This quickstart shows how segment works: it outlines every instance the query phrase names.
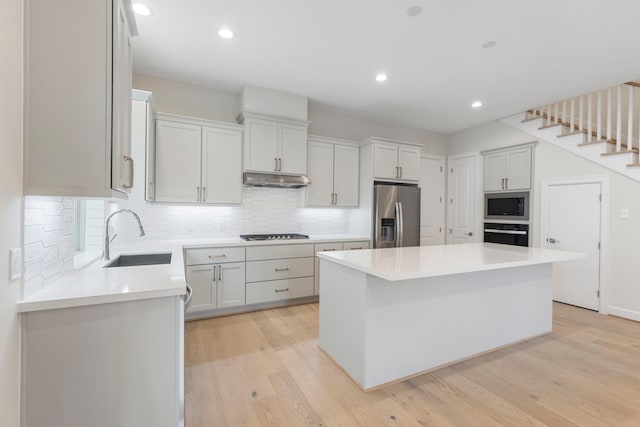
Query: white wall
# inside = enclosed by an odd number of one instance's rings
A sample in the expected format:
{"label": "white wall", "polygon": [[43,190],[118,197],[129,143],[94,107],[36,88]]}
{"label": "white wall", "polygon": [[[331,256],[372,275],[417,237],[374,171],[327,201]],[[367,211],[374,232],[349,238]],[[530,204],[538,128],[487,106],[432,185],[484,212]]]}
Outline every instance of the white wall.
{"label": "white wall", "polygon": [[[640,321],[640,289],[637,278],[635,264],[639,258],[637,249],[640,238],[640,183],[634,181],[601,166],[545,142],[540,142],[535,149],[534,187],[531,230],[534,246],[539,246],[539,240],[541,180],[600,175],[610,175],[610,217],[609,230],[610,236],[609,275],[608,279],[609,287],[608,304],[610,313],[633,318]],[[499,122],[493,122],[448,135],[449,154],[477,151],[507,146],[532,141],[533,137]],[[620,209],[630,209],[630,219],[620,219]],[[482,223],[481,212],[478,221]]]}
{"label": "white wall", "polygon": [[17,427],[19,423],[19,326],[16,311],[16,302],[20,297],[20,281],[9,282],[8,249],[21,246],[22,190],[22,6],[22,0],[2,0],[0,18],[0,147],[1,151],[0,160],[0,424],[4,427]]}
{"label": "white wall", "polygon": [[[139,74],[134,74],[133,84],[134,88],[152,92],[157,111],[167,113],[235,123],[240,110],[240,94]],[[327,106],[319,104],[310,99],[309,106],[310,134],[348,139],[359,141],[371,136],[407,141],[424,144],[427,153],[444,155],[446,151],[446,135],[428,131],[397,126],[364,119],[350,113],[336,110]]]}

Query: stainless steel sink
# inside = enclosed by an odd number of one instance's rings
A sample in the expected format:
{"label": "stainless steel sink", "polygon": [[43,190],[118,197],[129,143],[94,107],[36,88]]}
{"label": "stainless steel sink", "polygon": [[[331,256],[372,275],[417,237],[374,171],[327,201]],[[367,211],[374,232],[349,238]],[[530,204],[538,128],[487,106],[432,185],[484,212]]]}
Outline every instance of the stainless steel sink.
{"label": "stainless steel sink", "polygon": [[171,260],[171,253],[155,253],[151,254],[120,255],[104,266],[104,268],[135,266],[153,265],[166,264],[170,264]]}

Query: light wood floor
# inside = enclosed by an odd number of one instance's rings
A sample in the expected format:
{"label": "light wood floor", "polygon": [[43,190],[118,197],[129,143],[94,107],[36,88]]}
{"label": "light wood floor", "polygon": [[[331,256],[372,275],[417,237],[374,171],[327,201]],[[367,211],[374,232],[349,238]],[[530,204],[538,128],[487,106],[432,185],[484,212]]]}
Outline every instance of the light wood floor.
{"label": "light wood floor", "polygon": [[186,323],[186,427],[249,426],[518,426],[538,425],[559,426],[640,426],[640,324],[561,304],[555,304],[553,333],[371,392],[365,393],[317,348],[318,304],[291,307]]}

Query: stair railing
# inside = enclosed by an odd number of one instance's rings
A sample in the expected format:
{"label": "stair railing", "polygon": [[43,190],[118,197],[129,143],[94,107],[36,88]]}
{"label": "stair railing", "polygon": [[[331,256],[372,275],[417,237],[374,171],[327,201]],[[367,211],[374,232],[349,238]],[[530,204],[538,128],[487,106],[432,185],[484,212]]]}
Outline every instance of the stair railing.
{"label": "stair railing", "polygon": [[[545,127],[563,125],[563,134],[573,134],[582,133],[586,134],[585,143],[607,143],[604,150],[608,153],[620,153],[637,152],[640,147],[640,114],[634,118],[636,107],[640,113],[640,83],[629,82],[588,94],[575,97],[532,109],[527,111],[527,118],[543,118]],[[605,114],[606,123],[602,122]]]}

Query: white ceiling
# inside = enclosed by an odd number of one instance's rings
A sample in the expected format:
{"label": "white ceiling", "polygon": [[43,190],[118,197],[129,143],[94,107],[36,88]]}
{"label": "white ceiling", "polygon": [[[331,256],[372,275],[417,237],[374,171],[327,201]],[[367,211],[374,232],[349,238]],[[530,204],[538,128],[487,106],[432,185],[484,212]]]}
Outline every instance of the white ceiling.
{"label": "white ceiling", "polygon": [[[640,77],[640,0],[225,0],[133,0],[146,3],[154,13],[148,17],[136,17],[140,36],[134,39],[134,68],[135,72],[237,92],[247,83],[308,96],[311,100],[367,118],[399,125],[448,133],[516,113],[531,107],[614,85]],[[226,41],[216,35],[221,26],[229,26],[237,35]],[[424,9],[418,16],[410,17],[405,12],[416,4]],[[388,82],[378,83],[374,78],[380,70],[389,74]],[[478,99],[485,103],[481,109],[470,109],[471,102]],[[480,44],[495,39],[496,46],[485,50]]]}

